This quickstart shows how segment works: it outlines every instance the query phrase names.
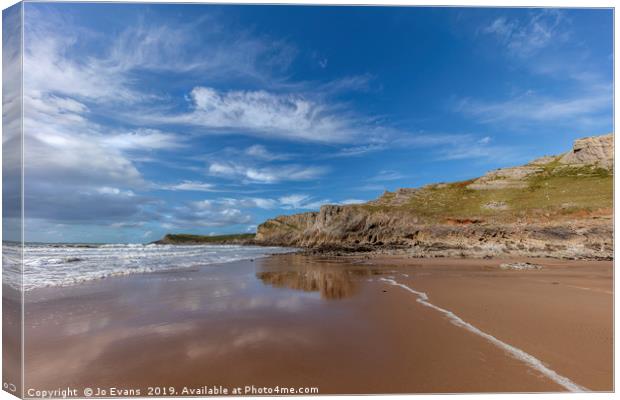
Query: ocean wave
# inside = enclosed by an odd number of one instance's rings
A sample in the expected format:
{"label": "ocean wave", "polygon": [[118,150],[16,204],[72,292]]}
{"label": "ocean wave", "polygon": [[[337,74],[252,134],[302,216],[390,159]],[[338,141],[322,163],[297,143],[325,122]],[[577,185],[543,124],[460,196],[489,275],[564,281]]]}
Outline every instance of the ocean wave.
{"label": "ocean wave", "polygon": [[20,246],[4,244],[3,248],[4,282],[18,289],[22,286],[25,291],[43,287],[68,286],[84,282],[118,276],[140,273],[148,273],[175,269],[194,268],[200,266],[260,258],[271,254],[290,252],[294,250],[289,248],[230,245],[195,245],[189,246],[142,244],[69,245],[51,244],[27,244],[23,249],[23,265]]}

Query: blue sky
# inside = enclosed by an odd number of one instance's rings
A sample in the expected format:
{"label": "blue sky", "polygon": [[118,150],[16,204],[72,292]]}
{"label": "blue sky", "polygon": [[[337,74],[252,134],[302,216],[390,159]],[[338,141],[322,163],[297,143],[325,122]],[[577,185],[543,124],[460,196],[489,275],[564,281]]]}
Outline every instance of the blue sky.
{"label": "blue sky", "polygon": [[26,239],[32,241],[147,242],[171,232],[210,233],[252,232],[261,221],[280,214],[317,210],[321,204],[352,203],[376,198],[385,190],[477,177],[489,169],[523,163],[538,156],[566,151],[574,138],[612,132],[612,11],[606,10],[363,7],[76,4],[25,3],[24,76],[26,184]]}

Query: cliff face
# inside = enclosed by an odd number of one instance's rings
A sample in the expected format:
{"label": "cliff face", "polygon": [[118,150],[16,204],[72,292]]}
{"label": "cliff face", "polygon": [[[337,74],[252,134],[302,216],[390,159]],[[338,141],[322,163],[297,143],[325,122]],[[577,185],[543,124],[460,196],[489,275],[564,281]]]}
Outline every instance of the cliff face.
{"label": "cliff face", "polygon": [[461,256],[476,257],[508,255],[542,257],[607,259],[613,257],[612,237],[613,167],[613,134],[576,140],[572,150],[559,156],[543,157],[523,166],[492,171],[477,179],[462,182],[437,184],[415,189],[400,189],[394,192],[386,192],[378,199],[364,204],[343,206],[329,205],[321,207],[320,211],[277,217],[259,225],[255,241],[260,244],[357,251],[399,249],[414,256]]}

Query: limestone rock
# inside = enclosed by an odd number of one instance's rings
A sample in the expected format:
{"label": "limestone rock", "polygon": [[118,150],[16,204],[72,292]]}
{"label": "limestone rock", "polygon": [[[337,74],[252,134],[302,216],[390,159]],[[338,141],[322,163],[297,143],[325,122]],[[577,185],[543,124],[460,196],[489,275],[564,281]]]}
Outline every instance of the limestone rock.
{"label": "limestone rock", "polygon": [[562,164],[574,166],[582,166],[593,165],[608,169],[613,168],[614,146],[614,134],[607,134],[609,135],[596,136],[579,139],[574,142],[573,149],[562,156],[559,161]]}
{"label": "limestone rock", "polygon": [[475,180],[472,184],[468,185],[468,188],[477,190],[494,189],[521,188],[527,187],[527,182],[523,179],[530,175],[542,171],[542,168],[535,166],[526,165],[526,166],[507,168],[503,168],[492,171],[489,172],[482,177]]}
{"label": "limestone rock", "polygon": [[527,262],[517,262],[515,263],[504,263],[499,266],[500,269],[505,270],[539,270],[543,268],[542,266],[535,264],[534,264]]}

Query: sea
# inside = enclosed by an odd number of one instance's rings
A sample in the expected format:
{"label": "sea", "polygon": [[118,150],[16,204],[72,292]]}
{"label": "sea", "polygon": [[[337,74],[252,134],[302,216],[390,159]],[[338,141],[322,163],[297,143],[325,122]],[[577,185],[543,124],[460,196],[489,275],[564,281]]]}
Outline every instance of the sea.
{"label": "sea", "polygon": [[23,284],[23,290],[28,291],[43,287],[68,286],[83,282],[131,274],[173,270],[262,258],[270,255],[293,252],[294,248],[230,245],[170,245],[146,244],[25,244],[23,248],[23,273],[22,275],[20,244],[4,242],[2,251],[3,267],[3,283],[18,289]]}

